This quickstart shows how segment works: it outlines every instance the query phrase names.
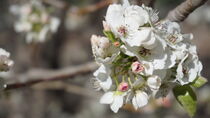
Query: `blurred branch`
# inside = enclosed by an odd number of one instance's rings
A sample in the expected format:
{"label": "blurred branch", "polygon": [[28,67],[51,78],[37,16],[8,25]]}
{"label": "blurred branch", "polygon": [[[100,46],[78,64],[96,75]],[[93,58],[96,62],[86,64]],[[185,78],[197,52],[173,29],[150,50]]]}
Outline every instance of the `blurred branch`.
{"label": "blurred branch", "polygon": [[61,0],[43,0],[43,2],[53,6],[60,9],[63,9],[67,7],[68,3],[65,2]]}
{"label": "blurred branch", "polygon": [[145,5],[150,7],[154,7],[155,1],[157,0],[136,0],[137,4],[140,5],[144,4]]}
{"label": "blurred branch", "polygon": [[53,81],[57,80],[61,80],[68,79],[74,77],[78,75],[81,75],[89,73],[97,69],[97,64],[93,62],[92,62],[81,65],[72,67],[71,67],[59,70],[44,70],[40,69],[32,70],[24,74],[19,75],[14,75],[14,78],[10,80],[13,80],[13,82],[9,82],[7,83],[7,87],[4,89],[7,90],[14,89],[23,87],[28,86],[42,82]]}
{"label": "blurred branch", "polygon": [[43,83],[35,84],[37,85],[33,86],[33,89],[40,90],[64,90],[65,92],[72,93],[78,95],[84,96],[85,97],[94,98],[98,98],[102,95],[100,93],[96,93],[96,92],[80,86],[67,83],[61,81],[58,81],[54,82]]}
{"label": "blurred branch", "polygon": [[[101,0],[101,1],[97,3],[92,5],[88,5],[84,7],[80,8],[75,7],[75,8],[72,9],[72,13],[75,13],[81,15],[97,11],[98,10],[105,7],[114,2],[116,2],[119,0]],[[69,6],[69,3],[66,2],[61,0],[43,0],[43,2],[53,6],[57,8],[64,9],[67,7],[65,6]]]}
{"label": "blurred branch", "polygon": [[169,19],[171,21],[180,22],[186,19],[190,13],[191,13],[196,9],[201,6],[206,2],[208,1],[206,0],[187,0],[181,4],[171,11],[169,13],[167,17],[167,19]]}
{"label": "blurred branch", "polygon": [[95,4],[83,7],[84,8],[73,8],[72,11],[73,13],[81,15],[89,13],[94,12],[100,9],[105,7],[114,2],[119,1],[117,0],[101,0],[101,1]]}

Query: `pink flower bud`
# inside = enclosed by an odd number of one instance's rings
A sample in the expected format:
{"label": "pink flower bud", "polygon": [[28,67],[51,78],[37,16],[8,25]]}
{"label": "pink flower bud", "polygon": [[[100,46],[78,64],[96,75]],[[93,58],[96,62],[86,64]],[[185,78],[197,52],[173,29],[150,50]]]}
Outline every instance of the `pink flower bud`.
{"label": "pink flower bud", "polygon": [[135,62],[133,62],[131,66],[132,70],[132,72],[137,73],[139,73],[143,71],[144,69],[143,65],[139,62],[137,61]]}
{"label": "pink flower bud", "polygon": [[117,47],[120,46],[120,42],[117,41],[112,44]]}
{"label": "pink flower bud", "polygon": [[105,31],[111,31],[110,27],[107,23],[106,21],[101,22],[103,23],[104,32]]}
{"label": "pink flower bud", "polygon": [[127,82],[121,82],[118,87],[118,90],[123,92],[128,90],[129,88],[129,86]]}

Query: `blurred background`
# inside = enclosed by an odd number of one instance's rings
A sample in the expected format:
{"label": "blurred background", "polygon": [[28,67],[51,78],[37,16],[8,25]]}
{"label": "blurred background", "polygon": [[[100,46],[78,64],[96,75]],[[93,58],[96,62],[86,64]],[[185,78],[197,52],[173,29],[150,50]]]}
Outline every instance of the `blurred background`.
{"label": "blurred background", "polygon": [[[57,33],[53,34],[52,38],[43,43],[35,44],[28,44],[26,43],[23,35],[14,31],[13,23],[18,19],[10,13],[9,8],[12,5],[20,5],[29,1],[27,0],[0,0],[0,47],[5,49],[11,53],[11,58],[14,60],[15,64],[9,73],[1,73],[2,78],[6,81],[12,81],[16,79],[15,75],[25,73],[34,68],[56,70],[64,68],[71,67],[89,62],[94,61],[92,54],[90,42],[90,38],[92,34],[102,35],[102,22],[106,13],[107,6],[105,0],[43,0],[45,5],[54,7],[56,9],[53,14],[61,19],[61,25],[60,25]],[[127,106],[119,111],[119,113],[115,114],[110,110],[108,105],[102,105],[98,102],[102,93],[93,91],[90,83],[90,79],[93,73],[77,75],[76,77],[58,81],[39,83],[29,87],[19,88],[1,92],[0,97],[0,118],[128,118],[126,117],[133,118],[184,118],[188,117],[184,111],[170,95],[164,100],[158,100],[158,102],[152,102],[146,107],[136,112],[129,106]],[[182,32],[187,33],[193,33],[200,59],[202,62],[204,67],[202,73],[203,77],[210,78],[210,0],[206,4],[199,8],[188,17],[185,21],[181,23]],[[198,89],[197,88],[198,104],[197,114],[194,118],[210,118],[210,85],[208,82],[206,85]],[[160,19],[164,18],[170,10],[185,0],[156,0],[153,7],[159,11]],[[101,5],[102,7],[90,10],[94,6],[102,1],[105,3]],[[129,0],[135,4],[138,3],[143,3],[147,4],[148,0],[141,1]]]}

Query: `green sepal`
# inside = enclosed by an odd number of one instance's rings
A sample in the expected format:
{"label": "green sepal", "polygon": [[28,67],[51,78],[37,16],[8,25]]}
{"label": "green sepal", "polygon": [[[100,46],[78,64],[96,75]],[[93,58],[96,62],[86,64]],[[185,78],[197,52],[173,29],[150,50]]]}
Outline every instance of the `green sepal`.
{"label": "green sepal", "polygon": [[189,116],[193,117],[194,116],[196,112],[197,100],[196,95],[192,88],[191,89],[190,85],[186,85],[182,86],[179,85],[173,88],[173,93],[176,99],[180,104],[187,112]]}
{"label": "green sepal", "polygon": [[199,76],[194,80],[196,81],[193,81],[190,85],[194,87],[198,88],[202,86],[209,81],[205,78],[201,76]]}
{"label": "green sepal", "polygon": [[112,43],[116,42],[116,39],[114,35],[111,31],[103,31],[104,34]]}

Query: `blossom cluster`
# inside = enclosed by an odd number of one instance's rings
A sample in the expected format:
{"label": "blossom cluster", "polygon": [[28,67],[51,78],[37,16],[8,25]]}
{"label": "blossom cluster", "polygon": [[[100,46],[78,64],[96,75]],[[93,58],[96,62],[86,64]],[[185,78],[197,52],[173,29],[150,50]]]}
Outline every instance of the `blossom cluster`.
{"label": "blossom cluster", "polygon": [[54,17],[50,15],[50,9],[49,9],[42,4],[41,1],[37,0],[30,0],[29,3],[24,4],[20,6],[15,5],[11,6],[10,10],[11,10],[12,13],[18,16],[18,20],[15,22],[14,27],[15,31],[17,32],[24,33],[26,36],[26,40],[28,43],[35,42],[42,42],[46,40],[48,35],[57,31],[60,21],[57,17]]}
{"label": "blossom cluster", "polygon": [[142,6],[132,5],[126,0],[124,0],[123,5],[119,4],[111,4],[108,8],[105,18],[103,22],[105,36],[92,35],[91,39],[92,49],[96,61],[100,66],[94,73],[93,85],[95,89],[105,91],[105,94],[101,97],[100,102],[102,104],[110,104],[111,111],[117,112],[125,104],[132,104],[135,109],[141,108],[148,104],[149,100],[151,97],[155,98],[166,97],[170,90],[176,85],[181,85],[181,86],[194,82],[200,74],[202,69],[202,65],[198,57],[195,46],[192,41],[193,37],[192,34],[182,34],[178,23],[167,20],[159,21],[158,13],[151,8],[143,5]]}

